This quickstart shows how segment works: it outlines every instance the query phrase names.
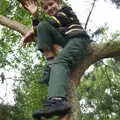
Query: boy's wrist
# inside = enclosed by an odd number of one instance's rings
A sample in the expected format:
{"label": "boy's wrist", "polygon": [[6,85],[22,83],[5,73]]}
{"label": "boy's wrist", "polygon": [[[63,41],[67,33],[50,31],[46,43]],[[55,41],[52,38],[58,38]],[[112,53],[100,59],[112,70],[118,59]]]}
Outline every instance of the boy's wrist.
{"label": "boy's wrist", "polygon": [[34,14],[34,16],[32,13],[31,18],[34,19],[38,19],[39,17],[39,15],[38,14]]}
{"label": "boy's wrist", "polygon": [[33,20],[38,19],[38,17],[36,16],[31,16],[32,21]]}
{"label": "boy's wrist", "polygon": [[37,26],[39,24],[39,20],[38,17],[34,16],[32,16],[32,24],[33,26]]}
{"label": "boy's wrist", "polygon": [[38,18],[39,17],[38,10],[37,10],[33,12],[31,12],[31,14],[32,16]]}
{"label": "boy's wrist", "polygon": [[37,13],[32,13],[33,18],[34,17],[38,17],[38,13],[36,12]]}

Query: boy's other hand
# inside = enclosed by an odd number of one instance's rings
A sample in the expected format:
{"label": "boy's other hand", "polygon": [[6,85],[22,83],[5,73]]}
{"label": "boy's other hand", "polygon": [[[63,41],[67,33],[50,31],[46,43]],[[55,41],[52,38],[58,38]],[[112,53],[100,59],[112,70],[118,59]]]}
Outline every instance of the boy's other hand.
{"label": "boy's other hand", "polygon": [[38,15],[37,14],[38,7],[37,6],[37,0],[22,0],[21,3],[23,7],[27,10],[34,16]]}
{"label": "boy's other hand", "polygon": [[28,31],[28,33],[21,39],[21,43],[23,47],[24,47],[28,46],[26,45],[33,41],[35,40],[35,36],[33,30],[32,30]]}

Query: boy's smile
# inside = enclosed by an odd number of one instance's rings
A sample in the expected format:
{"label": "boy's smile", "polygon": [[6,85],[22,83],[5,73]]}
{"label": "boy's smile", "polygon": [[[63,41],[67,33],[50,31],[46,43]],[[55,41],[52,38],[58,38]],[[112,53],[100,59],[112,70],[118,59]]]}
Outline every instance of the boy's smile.
{"label": "boy's smile", "polygon": [[43,4],[43,8],[46,13],[51,16],[55,15],[60,6],[58,1],[56,0],[45,0]]}

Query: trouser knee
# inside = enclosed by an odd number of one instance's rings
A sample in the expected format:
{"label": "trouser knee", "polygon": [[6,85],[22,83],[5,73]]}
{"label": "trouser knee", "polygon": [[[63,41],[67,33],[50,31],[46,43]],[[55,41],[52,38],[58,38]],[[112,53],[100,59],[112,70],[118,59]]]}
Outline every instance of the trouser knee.
{"label": "trouser knee", "polygon": [[68,70],[68,72],[70,72],[72,68],[73,64],[72,61],[67,59],[67,56],[66,58],[63,56],[59,56],[55,58],[53,62],[53,67],[55,63],[56,64],[57,64],[61,66],[62,66]]}
{"label": "trouser knee", "polygon": [[48,30],[48,26],[50,26],[48,22],[46,21],[42,21],[38,24],[37,28],[37,32],[41,31],[45,31]]}

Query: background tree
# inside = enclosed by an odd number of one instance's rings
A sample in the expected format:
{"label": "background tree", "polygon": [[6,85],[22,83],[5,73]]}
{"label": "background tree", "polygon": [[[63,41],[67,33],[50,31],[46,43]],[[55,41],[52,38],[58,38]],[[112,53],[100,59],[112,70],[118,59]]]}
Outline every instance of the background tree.
{"label": "background tree", "polygon": [[120,8],[120,1],[118,0],[111,0],[115,5],[116,3],[117,8]]}

